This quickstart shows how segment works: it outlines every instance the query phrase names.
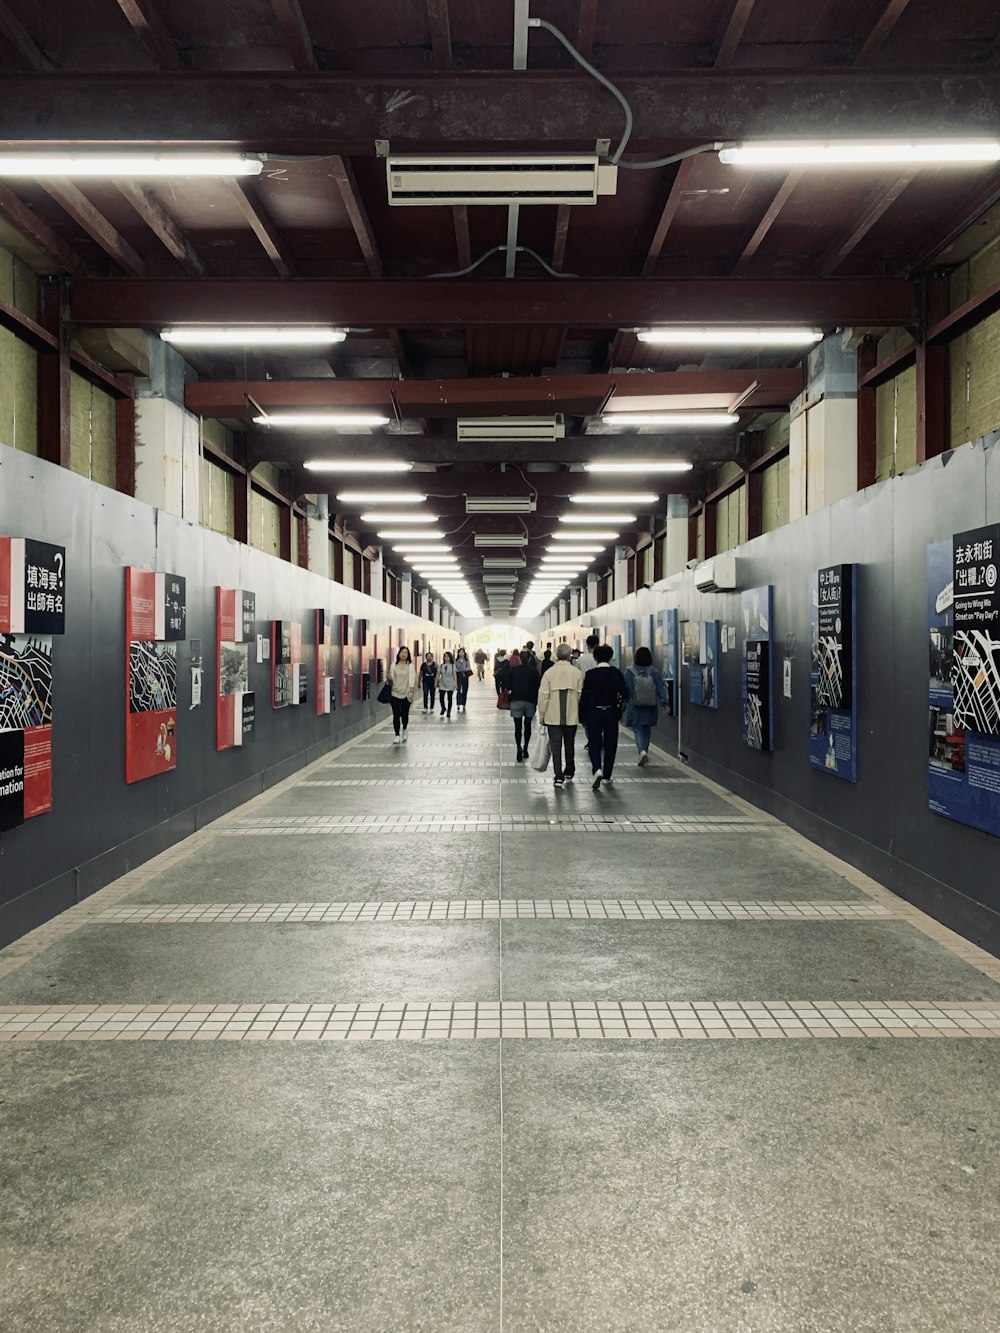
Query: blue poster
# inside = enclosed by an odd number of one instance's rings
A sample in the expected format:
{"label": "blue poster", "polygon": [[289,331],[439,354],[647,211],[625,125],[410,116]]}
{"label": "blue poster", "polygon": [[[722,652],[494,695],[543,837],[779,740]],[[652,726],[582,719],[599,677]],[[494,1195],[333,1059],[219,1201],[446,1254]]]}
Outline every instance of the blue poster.
{"label": "blue poster", "polygon": [[819,570],[810,579],[810,642],[811,646],[809,755],[811,767],[850,782],[857,782],[857,655],[856,612],[857,565],[835,565]]}
{"label": "blue poster", "polygon": [[773,668],[771,645],[773,630],[773,589],[768,585],[741,593],[741,618],[744,638],[741,675],[742,697],[742,739],[749,748],[759,751],[772,751],[774,745]]}
{"label": "blue poster", "polygon": [[715,709],[719,709],[718,673],[720,646],[720,624],[718,620],[698,623],[688,622],[686,633],[689,644],[687,655],[690,668],[690,697],[693,705]]}
{"label": "blue poster", "polygon": [[614,635],[611,640],[613,649],[613,655],[612,664],[616,666],[620,669],[623,669],[622,662],[622,635]]}
{"label": "blue poster", "polygon": [[634,651],[637,644],[637,623],[635,619],[627,619],[624,626],[625,632],[624,653],[617,664],[622,671],[633,666],[634,662]]}
{"label": "blue poster", "polygon": [[[929,706],[928,735],[928,799],[930,811],[1000,836],[1000,736],[968,726],[969,721],[1000,730],[1000,628],[994,620],[999,533],[983,528],[981,541],[973,533],[928,546]],[[989,544],[990,556],[973,562],[972,553],[977,545],[983,549]]]}
{"label": "blue poster", "polygon": [[652,650],[654,645],[654,616],[651,614],[640,617],[639,624],[639,643],[643,646],[645,646]]}
{"label": "blue poster", "polygon": [[676,715],[677,707],[676,703],[680,677],[679,662],[679,630],[677,609],[673,608],[658,613],[656,620],[656,645],[653,660],[660,670],[667,688],[668,703],[665,711],[671,716]]}

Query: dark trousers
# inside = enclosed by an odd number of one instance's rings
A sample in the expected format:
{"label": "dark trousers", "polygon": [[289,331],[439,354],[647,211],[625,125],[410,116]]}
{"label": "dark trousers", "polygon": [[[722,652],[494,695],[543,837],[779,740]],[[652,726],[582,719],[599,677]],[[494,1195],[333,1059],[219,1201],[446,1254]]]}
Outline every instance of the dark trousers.
{"label": "dark trousers", "polygon": [[465,707],[467,700],[470,675],[467,673],[457,675],[457,692],[456,705]]}
{"label": "dark trousers", "polygon": [[408,698],[398,698],[392,695],[391,702],[394,732],[398,737],[401,727],[405,730],[408,726],[410,707],[410,702]]}
{"label": "dark trousers", "polygon": [[[575,742],[577,725],[548,725],[548,730],[555,778],[571,776],[575,773]],[[565,767],[563,752],[565,748]]]}
{"label": "dark trousers", "polygon": [[433,680],[423,682],[423,704],[424,708],[433,708],[434,704],[435,685]]}
{"label": "dark trousers", "polygon": [[439,696],[442,716],[444,715],[447,707],[447,716],[451,715],[454,690],[439,690]]}
{"label": "dark trousers", "polygon": [[586,726],[588,741],[588,751],[593,773],[601,771],[604,778],[611,778],[618,745],[619,729],[618,712],[613,708],[600,708],[592,707],[587,719]]}
{"label": "dark trousers", "polygon": [[515,716],[512,718],[514,727],[516,743],[518,750],[527,751],[531,737],[531,725],[532,719],[528,717]]}

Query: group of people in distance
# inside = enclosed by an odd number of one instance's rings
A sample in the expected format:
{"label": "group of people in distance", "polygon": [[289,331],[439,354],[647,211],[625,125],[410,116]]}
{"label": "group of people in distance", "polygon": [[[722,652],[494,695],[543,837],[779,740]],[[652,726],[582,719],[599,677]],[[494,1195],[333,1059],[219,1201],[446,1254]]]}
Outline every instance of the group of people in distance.
{"label": "group of people in distance", "polygon": [[[455,654],[444,652],[440,663],[436,663],[431,652],[427,653],[419,669],[419,680],[423,693],[423,712],[434,712],[436,695],[440,703],[440,716],[450,721],[456,696],[458,712],[466,712],[468,690],[472,667],[465,649],[460,647]],[[394,663],[390,664],[388,672],[394,732],[394,744],[406,743],[410,709],[416,695],[418,676],[409,648],[404,645],[399,649]]]}
{"label": "group of people in distance", "polygon": [[662,675],[653,665],[650,650],[642,646],[635,651],[633,665],[623,673],[612,664],[613,648],[591,634],[582,653],[563,642],[556,647],[554,657],[549,644],[540,662],[535,656],[533,641],[508,657],[504,649],[497,654],[494,671],[498,697],[507,693],[515,734],[517,762],[526,758],[535,716],[548,732],[556,787],[575,777],[575,747],[578,725],[584,724],[594,790],[612,779],[618,744],[618,726],[623,720],[632,728],[637,748],[639,766],[647,765],[651,732],[667,699]]}

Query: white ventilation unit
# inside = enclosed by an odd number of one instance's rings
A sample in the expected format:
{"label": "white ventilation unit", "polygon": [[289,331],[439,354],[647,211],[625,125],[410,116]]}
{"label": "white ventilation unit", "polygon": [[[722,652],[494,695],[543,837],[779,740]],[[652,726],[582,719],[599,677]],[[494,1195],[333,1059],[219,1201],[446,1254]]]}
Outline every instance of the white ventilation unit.
{"label": "white ventilation unit", "polygon": [[466,512],[470,514],[514,514],[533,513],[536,509],[536,501],[535,497],[517,496],[506,496],[482,497],[466,496]]}
{"label": "white ventilation unit", "polygon": [[473,544],[477,547],[518,547],[528,545],[528,535],[522,531],[517,533],[495,534],[475,534]]}
{"label": "white ventilation unit", "polygon": [[700,592],[712,592],[735,591],[737,587],[736,557],[731,555],[723,555],[704,561],[695,568],[694,574],[695,586]]}
{"label": "white ventilation unit", "polygon": [[526,567],[526,559],[522,557],[501,558],[500,557],[484,557],[482,562],[484,570],[493,569],[514,569]]}
{"label": "white ventilation unit", "polygon": [[538,204],[545,205],[595,205],[600,195],[614,195],[617,187],[617,166],[601,161],[596,154],[390,155],[386,157],[388,200],[390,206],[429,206]]}
{"label": "white ventilation unit", "polygon": [[562,415],[530,417],[524,416],[459,418],[457,422],[457,439],[461,442],[543,442],[565,438],[565,424]]}

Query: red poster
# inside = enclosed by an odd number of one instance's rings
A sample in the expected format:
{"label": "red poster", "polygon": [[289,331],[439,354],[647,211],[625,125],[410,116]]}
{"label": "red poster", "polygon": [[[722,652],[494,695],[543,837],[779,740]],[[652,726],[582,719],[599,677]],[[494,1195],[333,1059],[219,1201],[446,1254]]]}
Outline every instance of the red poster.
{"label": "red poster", "polygon": [[142,570],[126,568],[126,782],[130,784],[176,769],[177,759],[177,643],[161,641],[165,633],[162,616],[164,575]]}
{"label": "red poster", "polygon": [[217,592],[217,612],[216,643],[217,651],[216,688],[217,713],[216,720],[216,749],[220,751],[242,746],[246,737],[253,735],[255,724],[255,698],[249,687],[249,641],[253,627],[254,594],[218,587]]}
{"label": "red poster", "polygon": [[327,715],[331,710],[330,682],[333,672],[333,648],[332,629],[329,615],[319,608],[315,613],[315,639],[316,711],[317,715]]}
{"label": "red poster", "polygon": [[0,633],[7,633],[12,632],[11,613],[11,538],[0,536]]}
{"label": "red poster", "polygon": [[30,818],[52,810],[52,729],[50,725],[24,731],[24,818]]}
{"label": "red poster", "polygon": [[176,769],[176,709],[167,711],[130,713],[128,720],[128,763],[127,780],[130,784]]}
{"label": "red poster", "polygon": [[156,641],[157,575],[152,572],[129,568],[126,571],[127,592],[127,636],[130,641]]}

